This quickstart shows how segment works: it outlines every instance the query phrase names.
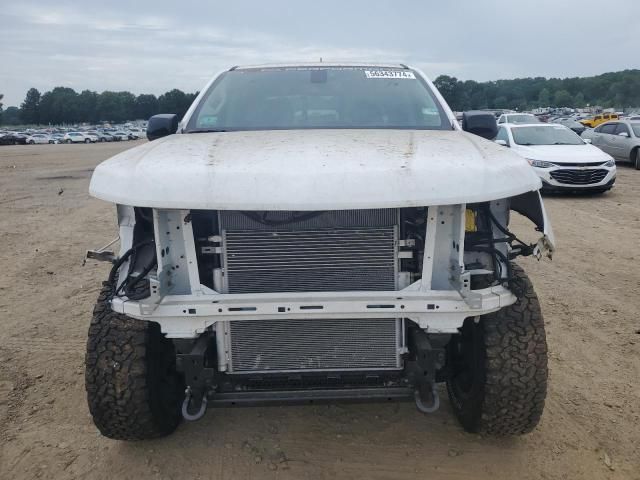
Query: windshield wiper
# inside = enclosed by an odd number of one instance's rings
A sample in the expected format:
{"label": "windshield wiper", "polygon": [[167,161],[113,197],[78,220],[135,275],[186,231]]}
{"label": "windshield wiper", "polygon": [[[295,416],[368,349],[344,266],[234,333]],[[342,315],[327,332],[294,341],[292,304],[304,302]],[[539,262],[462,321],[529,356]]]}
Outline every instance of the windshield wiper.
{"label": "windshield wiper", "polygon": [[561,142],[556,142],[552,145],[574,145],[573,143]]}

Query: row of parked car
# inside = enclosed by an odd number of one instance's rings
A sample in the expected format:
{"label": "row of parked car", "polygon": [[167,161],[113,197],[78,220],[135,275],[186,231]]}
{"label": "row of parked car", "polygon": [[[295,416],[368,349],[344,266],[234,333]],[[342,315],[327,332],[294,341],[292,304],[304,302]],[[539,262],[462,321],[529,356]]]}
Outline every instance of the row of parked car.
{"label": "row of parked car", "polygon": [[505,147],[511,148],[523,157],[529,162],[543,182],[543,190],[550,191],[563,190],[604,192],[613,188],[616,178],[616,161],[629,163],[640,171],[640,117],[630,117],[622,120],[618,115],[614,120],[601,123],[595,128],[587,128],[582,124],[571,118],[559,118],[550,123],[543,123],[536,116],[529,114],[503,114],[498,121],[499,127],[495,142]]}
{"label": "row of parked car", "polygon": [[12,145],[55,144],[91,143],[135,140],[144,137],[144,131],[136,126],[128,129],[97,129],[81,131],[80,130],[60,131],[27,131],[23,132],[7,131],[0,131],[0,145]]}

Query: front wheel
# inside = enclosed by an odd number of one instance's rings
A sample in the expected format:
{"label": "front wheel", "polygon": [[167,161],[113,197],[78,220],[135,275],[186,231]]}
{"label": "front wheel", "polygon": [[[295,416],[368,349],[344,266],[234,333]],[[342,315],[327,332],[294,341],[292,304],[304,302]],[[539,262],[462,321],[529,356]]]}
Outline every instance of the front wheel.
{"label": "front wheel", "polygon": [[635,148],[631,153],[631,161],[636,170],[640,170],[640,148]]}
{"label": "front wheel", "polygon": [[104,436],[120,440],[140,440],[161,437],[173,432],[181,421],[181,405],[184,394],[184,385],[176,369],[175,350],[172,342],[164,337],[157,323],[138,320],[113,312],[109,302],[113,290],[110,284],[105,284],[96,304],[89,330],[87,343],[85,380],[89,409],[95,424]]}
{"label": "front wheel", "polygon": [[547,347],[544,323],[539,303],[530,280],[520,267],[513,265],[514,283],[514,292],[518,298],[515,304],[481,317],[477,323],[473,318],[466,319],[459,335],[454,336],[448,347],[451,374],[447,380],[447,389],[454,412],[466,431],[497,436],[517,435],[530,432],[536,427],[543,412],[547,389]]}

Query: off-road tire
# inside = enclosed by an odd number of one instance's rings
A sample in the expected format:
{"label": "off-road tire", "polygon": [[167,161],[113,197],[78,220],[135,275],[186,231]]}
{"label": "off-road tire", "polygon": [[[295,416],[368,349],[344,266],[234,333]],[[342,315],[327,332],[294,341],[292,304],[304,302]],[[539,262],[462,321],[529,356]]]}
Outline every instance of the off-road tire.
{"label": "off-road tire", "polygon": [[448,348],[451,375],[447,380],[447,389],[454,412],[465,430],[470,432],[496,436],[518,435],[528,433],[536,427],[542,414],[547,390],[547,348],[544,324],[537,296],[529,279],[522,269],[514,263],[513,267],[514,283],[512,291],[518,298],[515,304],[493,313],[482,316],[477,324],[471,317],[465,321],[461,334],[453,337]]}
{"label": "off-road tire", "polygon": [[95,424],[104,436],[120,440],[140,440],[160,437],[173,432],[181,421],[181,404],[184,393],[184,385],[176,370],[174,345],[163,336],[157,323],[138,320],[113,312],[109,303],[113,290],[110,284],[105,283],[95,306],[89,331],[87,344],[85,380],[89,409]]}

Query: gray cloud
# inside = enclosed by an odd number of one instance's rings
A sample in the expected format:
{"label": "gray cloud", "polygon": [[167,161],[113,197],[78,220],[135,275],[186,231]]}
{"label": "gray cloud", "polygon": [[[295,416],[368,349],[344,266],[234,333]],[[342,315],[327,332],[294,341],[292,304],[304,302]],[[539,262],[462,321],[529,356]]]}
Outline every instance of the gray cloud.
{"label": "gray cloud", "polygon": [[34,86],[42,91],[61,85],[81,90],[129,90],[135,93],[161,93],[174,87],[189,91],[199,90],[215,72],[233,65],[278,61],[345,60],[403,61],[424,69],[432,77],[445,73],[468,79],[484,80],[522,76],[577,76],[640,67],[637,36],[640,1],[621,0],[609,9],[601,0],[460,0],[449,2],[364,0],[311,2],[242,0],[231,2],[166,2],[113,0],[109,2],[34,1],[7,5],[0,10],[0,92],[5,93],[5,105],[20,104],[28,87]]}

